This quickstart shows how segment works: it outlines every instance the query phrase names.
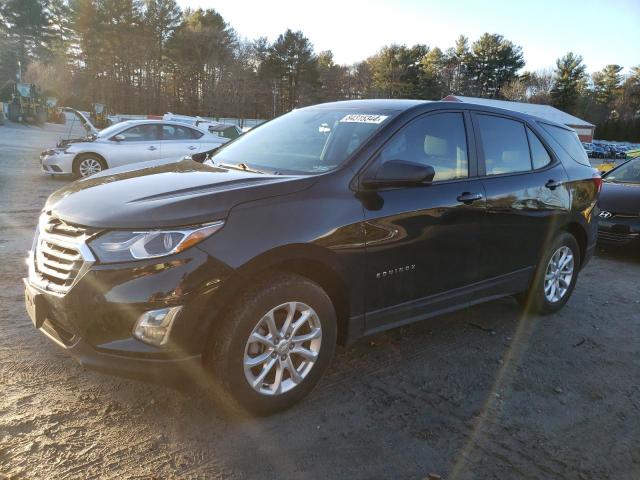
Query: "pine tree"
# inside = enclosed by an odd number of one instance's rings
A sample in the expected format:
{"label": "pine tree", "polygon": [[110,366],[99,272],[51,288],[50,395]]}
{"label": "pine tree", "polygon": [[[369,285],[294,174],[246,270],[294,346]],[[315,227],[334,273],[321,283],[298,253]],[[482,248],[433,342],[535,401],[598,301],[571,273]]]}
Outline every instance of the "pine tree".
{"label": "pine tree", "polygon": [[0,4],[0,19],[6,32],[2,47],[11,49],[14,53],[2,55],[6,61],[13,57],[19,64],[23,72],[32,60],[45,53],[47,49],[46,36],[49,31],[49,19],[42,0],[5,0],[4,4]]}
{"label": "pine tree", "polygon": [[556,68],[554,72],[554,82],[550,96],[553,105],[562,110],[573,113],[578,99],[586,81],[586,67],[583,63],[582,56],[569,52],[556,61]]}
{"label": "pine tree", "polygon": [[622,77],[620,73],[622,70],[622,66],[611,64],[606,66],[600,71],[593,74],[592,78],[594,86],[594,92],[598,103],[609,106],[617,95],[622,83]]}
{"label": "pine tree", "polygon": [[182,13],[174,0],[145,0],[144,24],[148,34],[149,50],[147,54],[147,82],[153,94],[154,100],[148,99],[147,111],[152,111],[163,112],[168,102],[164,102],[162,98],[163,82],[163,72],[167,71],[168,62],[166,51],[167,43],[174,34],[181,21]]}
{"label": "pine tree", "polygon": [[312,90],[319,86],[317,57],[314,53],[312,44],[300,31],[294,32],[288,29],[285,33],[280,35],[270,48],[265,64],[267,74],[274,83],[277,91],[273,94],[279,96],[279,112],[285,112],[309,102],[311,98]]}
{"label": "pine tree", "polygon": [[469,39],[464,35],[460,35],[456,41],[455,46],[449,54],[449,64],[453,67],[451,79],[447,93],[462,95],[468,94],[469,88],[469,81],[468,74],[470,59]]}
{"label": "pine tree", "polygon": [[419,43],[411,47],[394,44],[384,47],[374,55],[368,58],[367,62],[371,71],[372,79],[371,89],[374,95],[389,98],[404,98],[408,97],[419,98],[425,98],[426,91],[421,83],[424,74],[421,62],[424,57],[429,51],[428,47]]}
{"label": "pine tree", "polygon": [[436,47],[429,50],[427,54],[423,56],[421,61],[422,73],[422,78],[423,98],[435,100],[439,100],[447,95],[447,78],[444,74],[448,57],[447,58],[440,48]]}
{"label": "pine tree", "polygon": [[516,77],[518,71],[525,65],[521,47],[517,46],[505,39],[502,35],[485,33],[472,46],[468,69],[469,81],[473,86],[472,90],[476,96],[494,98],[499,97],[501,87]]}
{"label": "pine tree", "polygon": [[320,88],[317,97],[320,102],[340,100],[348,97],[348,71],[347,67],[336,64],[333,59],[333,54],[330,50],[318,53],[318,68]]}

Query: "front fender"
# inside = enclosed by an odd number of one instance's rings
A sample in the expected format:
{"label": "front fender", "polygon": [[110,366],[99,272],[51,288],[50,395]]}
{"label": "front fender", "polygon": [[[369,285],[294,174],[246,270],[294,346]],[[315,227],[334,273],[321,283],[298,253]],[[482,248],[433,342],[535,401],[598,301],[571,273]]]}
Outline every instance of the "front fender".
{"label": "front fender", "polygon": [[345,189],[333,188],[329,182],[323,185],[319,182],[308,189],[292,193],[240,204],[230,210],[224,228],[198,246],[233,270],[233,278],[225,282],[223,298],[248,285],[259,273],[272,269],[280,269],[305,275],[320,284],[332,298],[335,293],[348,306],[342,315],[351,318],[364,314],[364,301],[365,249],[362,205],[352,192]]}

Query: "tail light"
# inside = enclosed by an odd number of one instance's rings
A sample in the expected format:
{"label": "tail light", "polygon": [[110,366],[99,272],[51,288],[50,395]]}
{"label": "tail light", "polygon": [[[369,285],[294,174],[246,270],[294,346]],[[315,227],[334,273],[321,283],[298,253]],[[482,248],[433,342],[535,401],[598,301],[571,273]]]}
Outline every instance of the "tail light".
{"label": "tail light", "polygon": [[599,172],[595,171],[592,176],[592,178],[594,185],[596,189],[596,193],[598,193],[599,194],[602,188],[603,182],[603,180]]}

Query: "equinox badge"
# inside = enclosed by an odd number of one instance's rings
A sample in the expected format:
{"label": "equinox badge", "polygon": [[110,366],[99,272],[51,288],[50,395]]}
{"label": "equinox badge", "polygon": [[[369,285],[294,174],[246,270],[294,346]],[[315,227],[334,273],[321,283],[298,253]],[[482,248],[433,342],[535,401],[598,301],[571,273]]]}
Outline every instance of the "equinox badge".
{"label": "equinox badge", "polygon": [[412,265],[408,265],[388,270],[389,271],[384,271],[376,273],[376,277],[377,279],[386,278],[386,277],[401,273],[407,272],[415,270],[416,266],[415,264],[410,264]]}

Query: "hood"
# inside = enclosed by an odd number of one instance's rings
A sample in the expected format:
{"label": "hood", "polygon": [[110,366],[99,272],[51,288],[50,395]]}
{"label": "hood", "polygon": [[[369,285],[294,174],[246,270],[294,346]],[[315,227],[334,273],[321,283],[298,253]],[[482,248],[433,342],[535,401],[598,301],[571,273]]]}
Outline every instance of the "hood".
{"label": "hood", "polygon": [[95,127],[85,115],[81,112],[77,110],[73,109],[69,107],[64,107],[61,109],[65,112],[68,112],[74,115],[80,122],[82,126],[87,133],[87,136],[81,138],[65,139],[60,139],[56,146],[58,148],[63,148],[73,143],[86,142],[91,142],[95,140],[98,133],[98,131]]}
{"label": "hood", "polygon": [[63,111],[72,113],[80,122],[85,130],[86,130],[88,134],[93,134],[93,135],[97,134],[99,130],[94,126],[86,115],[79,111],[75,109],[68,107],[63,107]]}
{"label": "hood", "polygon": [[95,228],[150,228],[195,225],[225,218],[231,208],[241,203],[296,192],[309,187],[316,181],[315,177],[271,175],[214,167],[188,160],[177,163],[151,167],[116,171],[108,170],[99,175],[75,182],[53,193],[46,202],[45,209],[66,222]]}
{"label": "hood", "polygon": [[640,215],[640,184],[628,183],[616,183],[604,181],[602,189],[599,198],[599,206],[601,210],[608,211],[613,213],[629,215]]}

